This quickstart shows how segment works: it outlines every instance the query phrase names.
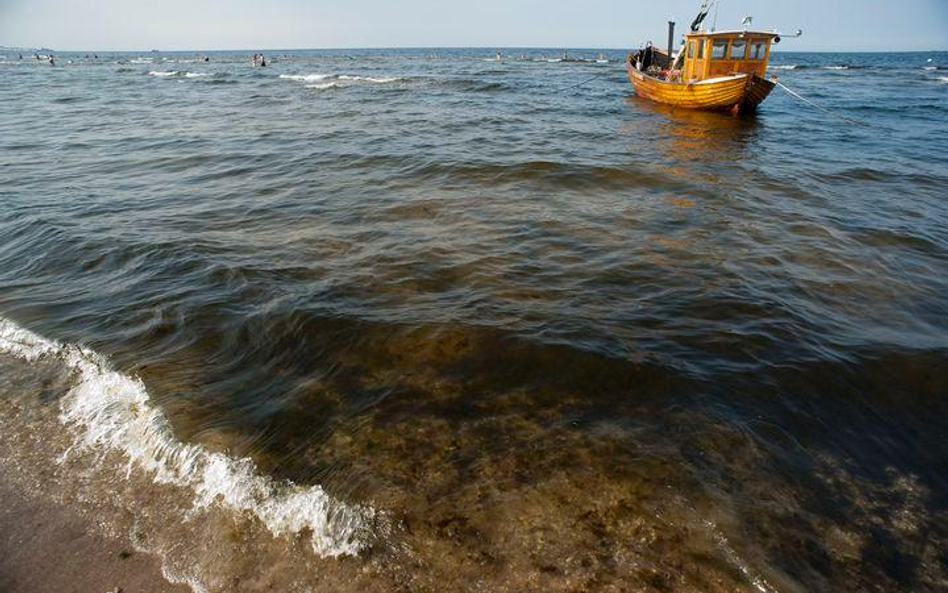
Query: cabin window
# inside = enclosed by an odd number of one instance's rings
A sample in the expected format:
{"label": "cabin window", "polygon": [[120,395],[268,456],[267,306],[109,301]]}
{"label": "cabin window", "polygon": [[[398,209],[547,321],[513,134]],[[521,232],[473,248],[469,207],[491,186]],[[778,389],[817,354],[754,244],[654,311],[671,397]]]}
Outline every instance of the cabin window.
{"label": "cabin window", "polygon": [[714,41],[712,46],[711,59],[721,59],[725,58],[728,42],[723,40],[721,41]]}
{"label": "cabin window", "polygon": [[698,50],[697,59],[702,60],[700,59],[704,59],[705,49],[705,40],[703,39],[698,42]]}
{"label": "cabin window", "polygon": [[760,60],[764,58],[765,52],[764,43],[756,43],[751,46],[750,59],[755,60]]}
{"label": "cabin window", "polygon": [[687,57],[689,58],[689,59],[694,57],[695,49],[695,42],[691,41],[688,45]]}
{"label": "cabin window", "polygon": [[731,43],[730,55],[730,59],[735,60],[743,60],[745,56],[746,45],[743,40],[736,40]]}

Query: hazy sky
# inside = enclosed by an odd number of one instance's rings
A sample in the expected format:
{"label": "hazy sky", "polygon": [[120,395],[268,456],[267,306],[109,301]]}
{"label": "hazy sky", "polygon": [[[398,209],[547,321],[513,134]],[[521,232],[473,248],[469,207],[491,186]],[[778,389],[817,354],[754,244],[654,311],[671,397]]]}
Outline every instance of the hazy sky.
{"label": "hazy sky", "polygon": [[[582,47],[631,48],[649,39],[662,43],[667,20],[677,20],[680,32],[696,15],[699,0],[485,0],[166,0],[149,2],[137,0],[0,0],[0,45],[29,47],[44,46],[60,50],[239,49],[358,47],[532,47]],[[754,26],[791,31],[801,27],[806,33],[800,40],[787,40],[781,50],[948,50],[948,0],[721,0],[717,28],[736,27],[744,15],[754,15]]]}

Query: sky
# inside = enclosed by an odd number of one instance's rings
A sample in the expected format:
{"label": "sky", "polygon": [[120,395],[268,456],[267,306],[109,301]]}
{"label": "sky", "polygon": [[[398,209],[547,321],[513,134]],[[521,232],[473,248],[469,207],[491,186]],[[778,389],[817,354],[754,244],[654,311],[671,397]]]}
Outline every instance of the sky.
{"label": "sky", "polygon": [[[472,47],[633,48],[651,40],[663,46],[668,19],[678,21],[678,33],[687,28],[697,12],[700,0],[463,0],[167,0],[147,2],[140,0],[0,0],[0,46],[45,47],[60,50],[184,50],[409,47]],[[803,28],[804,37],[785,40],[780,49],[791,51],[911,51],[948,50],[948,0],[720,0],[717,29],[736,28],[745,15],[754,15],[754,27],[790,32]]]}

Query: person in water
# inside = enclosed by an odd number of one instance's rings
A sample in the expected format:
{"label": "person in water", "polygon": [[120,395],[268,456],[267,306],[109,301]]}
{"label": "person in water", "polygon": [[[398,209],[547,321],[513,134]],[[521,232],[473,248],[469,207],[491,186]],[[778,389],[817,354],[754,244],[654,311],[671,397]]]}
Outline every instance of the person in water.
{"label": "person in water", "polygon": [[49,64],[53,66],[56,66],[54,56],[50,56],[49,59]]}
{"label": "person in water", "polygon": [[263,54],[260,54],[260,66],[262,67],[266,67],[267,63],[266,64],[266,60]]}

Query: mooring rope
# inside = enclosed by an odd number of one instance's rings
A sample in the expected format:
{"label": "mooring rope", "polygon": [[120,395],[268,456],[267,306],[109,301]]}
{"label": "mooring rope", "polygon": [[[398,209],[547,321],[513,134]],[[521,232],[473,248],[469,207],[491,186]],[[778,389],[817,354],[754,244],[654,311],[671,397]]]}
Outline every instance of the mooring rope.
{"label": "mooring rope", "polygon": [[817,108],[829,114],[848,122],[865,127],[871,127],[869,124],[847,117],[837,112],[805,98],[782,83],[776,80],[776,84],[796,98],[807,104]]}
{"label": "mooring rope", "polygon": [[575,84],[555,90],[554,92],[561,92],[575,88],[579,87],[585,84],[603,76],[611,74],[614,74],[614,71],[611,70],[607,71],[601,72],[596,75],[589,78],[579,83]]}

